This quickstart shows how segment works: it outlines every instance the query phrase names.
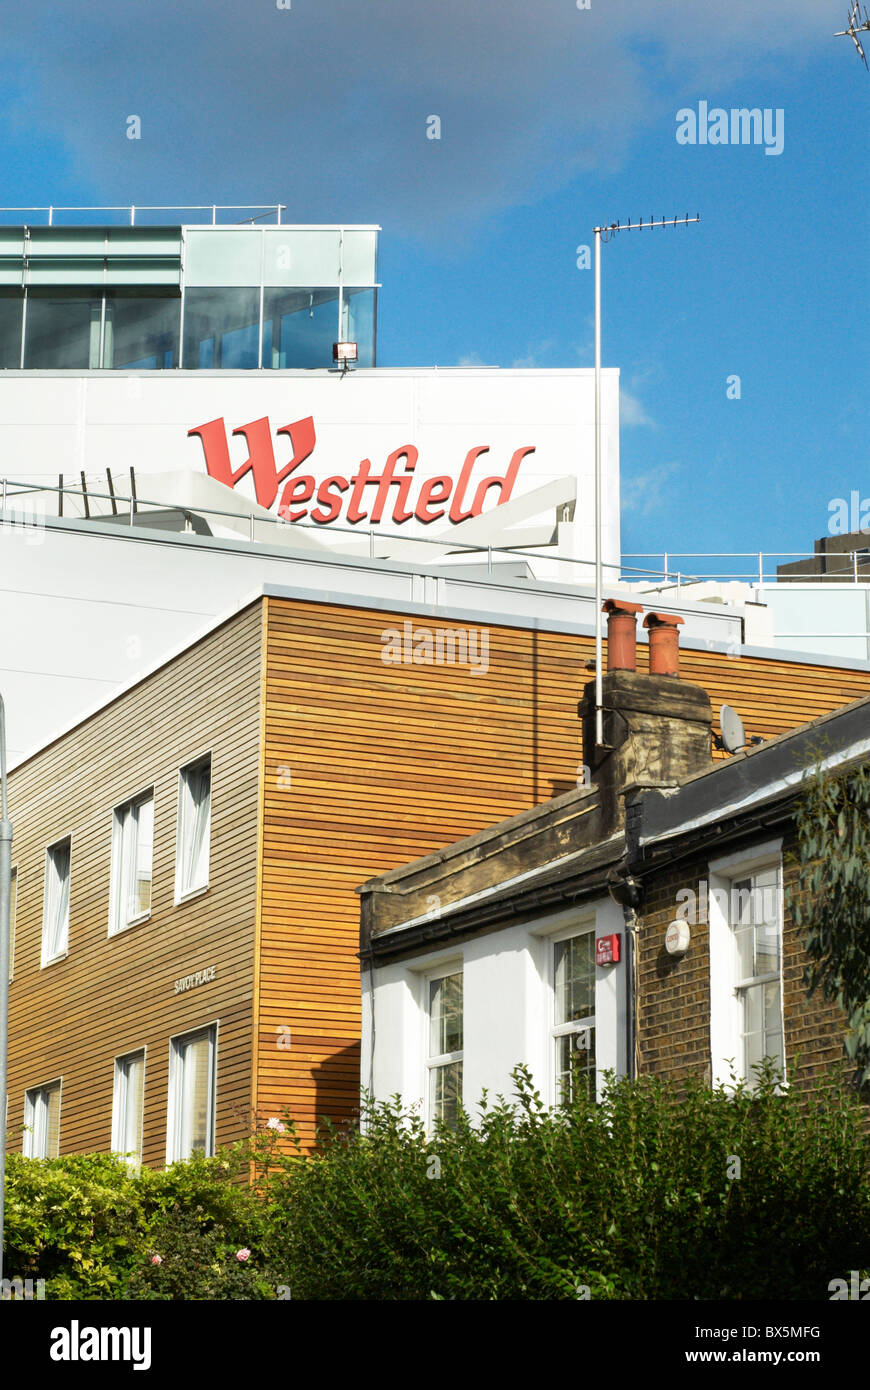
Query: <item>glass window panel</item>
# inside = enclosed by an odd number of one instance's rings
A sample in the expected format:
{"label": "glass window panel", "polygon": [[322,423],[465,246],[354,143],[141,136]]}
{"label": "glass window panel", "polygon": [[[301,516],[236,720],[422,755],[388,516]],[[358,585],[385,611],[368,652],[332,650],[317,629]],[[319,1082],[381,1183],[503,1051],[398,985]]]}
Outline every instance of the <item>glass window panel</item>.
{"label": "glass window panel", "polygon": [[151,907],[152,861],[153,849],[153,796],[149,795],[120,807],[115,814],[112,874],[113,880],[111,931],[119,930],[149,912]]}
{"label": "glass window panel", "polygon": [[100,333],[102,297],[98,295],[45,296],[31,292],[27,297],[24,366],[29,369],[86,369],[99,367]]}
{"label": "glass window panel", "polygon": [[21,344],[23,297],[19,292],[12,295],[0,295],[0,369],[19,369],[21,364]]}
{"label": "glass window panel", "polygon": [[578,1030],[563,1034],[556,1038],[556,1075],[558,1104],[568,1104],[577,1092],[578,1085],[589,1096],[594,1097],[596,1087],[595,1028],[590,1024]]}
{"label": "glass window panel", "polygon": [[113,1147],[134,1163],[141,1163],[145,1059],[144,1052],[139,1052],[117,1060]]}
{"label": "glass window panel", "polygon": [[42,953],[42,965],[47,963],[66,952],[68,939],[69,903],[70,845],[68,840],[51,847],[47,854]]}
{"label": "glass window panel", "polygon": [[23,1152],[26,1157],[37,1158],[57,1158],[59,1151],[60,1104],[61,1085],[59,1081],[49,1086],[37,1088],[26,1093],[25,1122],[28,1128],[24,1136]]}
{"label": "glass window panel", "polygon": [[377,231],[345,230],[343,237],[342,257],[343,263],[343,282],[345,286],[371,286],[376,279]]}
{"label": "glass window panel", "polygon": [[196,1152],[206,1154],[211,1152],[211,1061],[212,1057],[211,1034],[207,1033],[185,1041],[181,1046],[182,1069],[181,1102],[181,1135],[182,1151],[180,1156],[185,1158]]}
{"label": "glass window panel", "polygon": [[555,944],[556,990],[556,1025],[593,1016],[595,1011],[595,980],[594,933],[590,932]]}
{"label": "glass window panel", "polygon": [[106,301],[103,358],[103,367],[145,370],[175,367],[178,362],[180,312],[180,297],[131,296],[109,295]]}
{"label": "glass window panel", "polygon": [[[282,228],[265,229],[264,264],[264,282],[266,286],[338,286],[340,267],[340,235],[338,229],[294,229]],[[366,279],[359,283],[371,283]]]}
{"label": "glass window panel", "polygon": [[150,911],[151,903],[152,866],[154,810],[153,797],[137,806],[137,835],[134,882],[132,886],[133,907],[136,914],[143,914]]}
{"label": "glass window panel", "polygon": [[438,1056],[463,1050],[463,975],[459,972],[430,982],[431,1055]]}
{"label": "glass window panel", "polygon": [[185,297],[183,353],[182,364],[185,369],[207,368],[254,369],[258,367],[260,289],[223,287],[210,289],[187,289]]}
{"label": "glass window panel", "polygon": [[209,872],[210,822],[210,779],[211,765],[210,758],[182,769],[180,790],[181,812],[177,893],[183,894],[208,885]]}
{"label": "glass window panel", "polygon": [[342,338],[358,344],[358,366],[363,367],[373,367],[375,363],[376,337],[375,328],[376,293],[374,289],[344,291],[345,321]]}
{"label": "glass window panel", "polygon": [[455,1126],[462,1100],[462,1078],[463,1064],[461,1060],[445,1064],[433,1069],[431,1075],[432,1099],[430,1111],[430,1118],[433,1124],[440,1122],[451,1127]]}
{"label": "glass window panel", "polygon": [[184,278],[186,287],[259,286],[261,279],[262,229],[255,228],[250,230],[188,230],[185,237],[186,245]]}
{"label": "glass window panel", "polygon": [[299,290],[264,290],[264,312],[263,365],[275,368],[312,368],[332,365],[332,345],[338,338],[338,290],[322,289]]}

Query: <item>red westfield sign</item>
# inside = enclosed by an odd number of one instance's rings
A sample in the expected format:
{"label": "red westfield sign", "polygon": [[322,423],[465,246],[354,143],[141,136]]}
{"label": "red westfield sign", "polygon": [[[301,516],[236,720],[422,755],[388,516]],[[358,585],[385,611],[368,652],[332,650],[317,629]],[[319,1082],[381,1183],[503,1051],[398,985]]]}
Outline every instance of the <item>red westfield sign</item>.
{"label": "red westfield sign", "polygon": [[[364,520],[380,524],[385,508],[393,501],[392,522],[400,524],[414,518],[426,525],[446,516],[455,524],[480,514],[489,489],[498,489],[497,506],[509,501],[522,459],[535,450],[532,445],[514,451],[504,476],[481,477],[469,501],[472,471],[479,457],[489,452],[489,445],[476,446],[468,451],[454,488],[454,478],[444,474],[423,479],[411,509],[410,499],[419,450],[409,443],[389,453],[381,473],[373,473],[370,459],[362,459],[352,476],[331,475],[318,482],[313,475],[296,472],[314,451],[316,439],[313,417],[307,417],[276,429],[276,436],[288,435],[292,451],[289,461],[278,468],[268,416],[233,429],[232,434],[244,436],[249,456],[237,469],[232,468],[226,427],[222,417],[188,430],[188,435],[201,438],[208,475],[232,488],[248,473],[252,474],[257,503],[270,509],[284,483],[277,513],[292,523],[307,516],[318,525],[336,521],[347,501],[345,519],[353,525]],[[315,499],[318,505],[310,509],[305,505]]]}

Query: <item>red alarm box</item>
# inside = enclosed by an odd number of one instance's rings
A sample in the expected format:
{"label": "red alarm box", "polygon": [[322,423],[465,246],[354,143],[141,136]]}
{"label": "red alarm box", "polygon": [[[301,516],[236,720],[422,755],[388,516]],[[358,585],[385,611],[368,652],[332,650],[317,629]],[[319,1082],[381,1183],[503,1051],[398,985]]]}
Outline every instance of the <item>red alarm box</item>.
{"label": "red alarm box", "polygon": [[621,938],[619,933],[596,938],[596,965],[605,965],[620,962],[620,948]]}

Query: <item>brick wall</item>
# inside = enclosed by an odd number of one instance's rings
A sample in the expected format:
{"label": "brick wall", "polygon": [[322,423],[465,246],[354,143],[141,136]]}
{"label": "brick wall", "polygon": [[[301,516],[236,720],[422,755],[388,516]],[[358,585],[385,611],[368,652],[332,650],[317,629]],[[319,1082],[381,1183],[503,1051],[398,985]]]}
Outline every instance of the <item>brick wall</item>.
{"label": "brick wall", "polygon": [[[640,1072],[678,1079],[693,1075],[709,1081],[711,1074],[710,1039],[710,962],[706,902],[698,886],[708,878],[709,855],[703,854],[645,880],[646,891],[637,936],[638,1004],[637,1035]],[[793,834],[784,839],[783,854],[786,901],[783,937],[783,990],[785,1046],[788,1075],[793,1084],[802,1085],[820,1073],[840,1068],[845,1077],[853,1072],[844,1054],[845,1017],[836,1005],[825,1002],[819,993],[809,999],[802,979],[806,958],[799,935],[788,912],[788,886],[795,881],[797,867],[789,861],[796,847]],[[697,896],[698,920],[691,926],[691,947],[682,959],[669,957],[663,944],[668,925],[677,915],[680,889],[691,889]]]}

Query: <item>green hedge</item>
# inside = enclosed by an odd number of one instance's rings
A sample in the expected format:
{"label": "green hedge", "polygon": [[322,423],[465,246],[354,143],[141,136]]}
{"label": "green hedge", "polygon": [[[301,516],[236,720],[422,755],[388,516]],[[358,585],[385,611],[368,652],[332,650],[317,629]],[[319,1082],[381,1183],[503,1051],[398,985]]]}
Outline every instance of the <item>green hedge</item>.
{"label": "green hedge", "polygon": [[284,1235],[282,1261],[293,1273],[293,1297],[328,1299],[827,1299],[830,1280],[870,1266],[870,1191],[865,1114],[857,1101],[827,1083],[808,1095],[779,1094],[775,1076],[764,1075],[754,1096],[743,1085],[731,1093],[689,1081],[683,1092],[654,1079],[613,1084],[601,1106],[580,1097],[569,1113],[547,1112],[522,1069],[515,1073],[518,1105],[484,1107],[473,1128],[465,1116],[456,1130],[426,1141],[420,1122],[395,1103],[369,1113],[367,1134],[335,1137],[322,1157],[289,1169],[274,1194],[274,1229]]}
{"label": "green hedge", "polygon": [[46,1279],[46,1296],[55,1299],[536,1299],[828,1299],[830,1281],[870,1267],[870,1192],[866,1112],[853,1096],[826,1082],[807,1094],[780,1093],[774,1076],[762,1077],[755,1095],[742,1086],[729,1093],[689,1081],[682,1091],[654,1079],[613,1082],[600,1106],[580,1096],[570,1111],[550,1113],[518,1068],[514,1103],[483,1104],[474,1124],[463,1114],[457,1128],[426,1137],[419,1117],[394,1102],[367,1107],[365,1132],[325,1130],[317,1156],[279,1153],[274,1128],[216,1157],[134,1174],[110,1155],[89,1155],[39,1161],[9,1157],[5,1275]]}

